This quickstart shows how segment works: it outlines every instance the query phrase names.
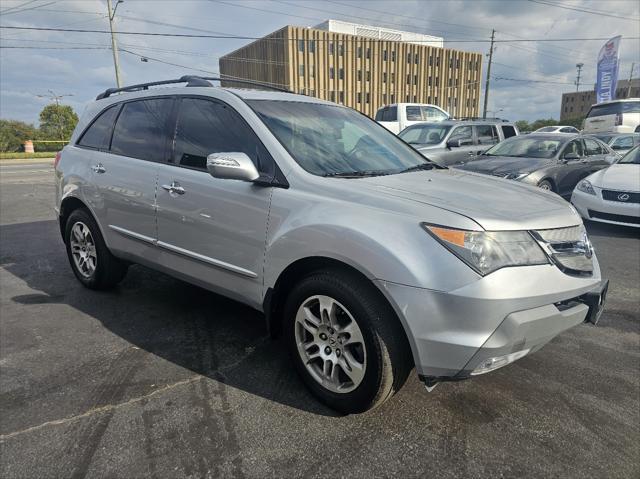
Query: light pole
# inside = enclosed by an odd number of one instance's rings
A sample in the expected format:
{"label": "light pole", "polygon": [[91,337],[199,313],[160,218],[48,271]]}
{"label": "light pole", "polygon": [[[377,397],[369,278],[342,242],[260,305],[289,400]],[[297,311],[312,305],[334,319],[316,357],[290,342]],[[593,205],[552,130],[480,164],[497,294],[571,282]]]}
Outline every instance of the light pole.
{"label": "light pole", "polygon": [[494,113],[496,115],[500,112],[504,110],[505,109],[501,108],[497,110],[487,110],[487,113]]}
{"label": "light pole", "polygon": [[117,8],[119,4],[123,3],[123,0],[117,0],[115,6],[112,11],[112,0],[107,0],[108,13],[111,36],[112,49],[116,80],[117,87],[121,89],[122,85],[120,73],[119,58],[116,38],[114,34],[114,19]]}

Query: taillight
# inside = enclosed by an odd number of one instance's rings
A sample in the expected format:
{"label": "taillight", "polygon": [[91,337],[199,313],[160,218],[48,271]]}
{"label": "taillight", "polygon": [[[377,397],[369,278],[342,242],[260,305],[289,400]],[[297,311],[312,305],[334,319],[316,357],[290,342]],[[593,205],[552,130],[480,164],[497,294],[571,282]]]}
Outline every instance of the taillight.
{"label": "taillight", "polygon": [[622,113],[617,113],[616,116],[615,122],[615,126],[619,126],[623,124],[623,117]]}
{"label": "taillight", "polygon": [[54,168],[57,168],[59,162],[61,158],[61,151],[58,151],[56,154],[54,162]]}

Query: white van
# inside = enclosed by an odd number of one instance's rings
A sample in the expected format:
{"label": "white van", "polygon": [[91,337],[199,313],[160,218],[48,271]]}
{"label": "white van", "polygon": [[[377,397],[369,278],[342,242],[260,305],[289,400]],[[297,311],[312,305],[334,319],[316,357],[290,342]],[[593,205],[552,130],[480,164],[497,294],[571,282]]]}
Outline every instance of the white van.
{"label": "white van", "polygon": [[420,122],[436,122],[449,119],[450,115],[444,110],[435,105],[430,104],[408,103],[396,103],[398,104],[385,105],[378,110],[375,116],[377,122],[396,134],[403,130],[407,127]]}
{"label": "white van", "polygon": [[619,133],[631,133],[640,131],[640,98],[630,98],[628,99],[614,100],[593,105],[588,113],[584,123],[584,133],[600,133],[604,132]]}

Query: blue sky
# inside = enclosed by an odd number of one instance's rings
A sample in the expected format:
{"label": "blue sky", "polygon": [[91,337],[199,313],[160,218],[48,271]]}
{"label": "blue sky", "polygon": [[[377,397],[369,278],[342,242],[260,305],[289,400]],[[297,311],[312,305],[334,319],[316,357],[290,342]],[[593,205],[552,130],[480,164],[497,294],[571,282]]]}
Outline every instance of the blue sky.
{"label": "blue sky", "polygon": [[[313,26],[329,18],[372,24],[444,37],[446,47],[488,53],[488,44],[475,41],[489,38],[493,27],[499,40],[610,37],[622,34],[620,78],[628,78],[632,61],[636,63],[634,78],[640,77],[640,41],[624,38],[640,36],[640,2],[632,0],[369,0],[126,0],[117,9],[116,28],[122,31],[226,34],[256,37],[269,33],[287,24]],[[115,84],[109,36],[105,34],[11,30],[1,29],[0,35],[0,98],[0,117],[36,123],[39,112],[48,100],[39,97],[51,90],[58,95],[70,95],[61,100],[79,112],[101,91]],[[492,80],[489,109],[510,120],[559,117],[561,93],[575,90],[576,63],[584,62],[582,81],[586,90],[594,84],[596,55],[603,42],[595,41],[499,43],[494,55],[493,75],[502,79]],[[219,57],[245,44],[248,40],[149,37],[120,35],[119,40],[121,66],[125,84],[171,78],[202,70],[216,74]],[[0,5],[0,25],[7,26],[108,30],[106,0],[1,0]],[[610,16],[576,10],[608,11]],[[142,62],[140,56],[148,57],[148,62]]]}

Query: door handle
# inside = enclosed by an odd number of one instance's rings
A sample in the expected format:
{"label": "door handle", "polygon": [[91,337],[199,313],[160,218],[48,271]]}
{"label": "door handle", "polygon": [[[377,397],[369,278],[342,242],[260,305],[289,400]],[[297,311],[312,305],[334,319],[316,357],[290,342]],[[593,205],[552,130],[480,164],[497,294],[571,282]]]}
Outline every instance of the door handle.
{"label": "door handle", "polygon": [[106,170],[104,166],[100,163],[96,164],[97,165],[92,166],[92,170],[96,173],[101,174],[106,172]]}
{"label": "door handle", "polygon": [[180,185],[177,181],[173,181],[170,185],[161,185],[162,188],[170,193],[172,196],[181,195],[185,194],[186,190],[182,187]]}

